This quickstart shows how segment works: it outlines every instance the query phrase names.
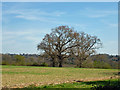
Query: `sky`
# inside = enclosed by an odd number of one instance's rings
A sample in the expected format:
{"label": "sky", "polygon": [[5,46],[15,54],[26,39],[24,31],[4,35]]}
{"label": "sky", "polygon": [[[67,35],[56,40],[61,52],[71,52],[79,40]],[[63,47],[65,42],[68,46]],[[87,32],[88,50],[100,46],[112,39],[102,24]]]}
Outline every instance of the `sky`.
{"label": "sky", "polygon": [[2,0],[2,2],[119,2],[119,0]]}
{"label": "sky", "polygon": [[3,2],[2,5],[2,53],[15,53],[19,54],[21,53],[38,54],[41,52],[37,51],[37,46],[42,40],[46,34],[51,32],[51,29],[57,27],[61,25],[67,25],[71,27],[74,27],[75,30],[79,32],[82,31],[86,33],[91,35],[96,36],[102,40],[103,46],[98,50],[97,51],[98,55],[100,53],[115,55],[119,54],[118,53],[118,3],[116,2],[15,2]]}

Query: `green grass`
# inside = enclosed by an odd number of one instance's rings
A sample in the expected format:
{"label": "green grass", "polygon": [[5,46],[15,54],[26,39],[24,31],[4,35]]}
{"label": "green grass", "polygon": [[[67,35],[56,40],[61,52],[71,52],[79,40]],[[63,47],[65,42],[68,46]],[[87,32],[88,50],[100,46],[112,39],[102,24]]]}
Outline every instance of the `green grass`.
{"label": "green grass", "polygon": [[[92,85],[87,85],[86,83],[82,83],[84,82],[100,80],[110,79],[110,77],[116,77],[118,72],[118,70],[116,69],[99,69],[81,68],[68,68],[62,67],[64,68],[54,67],[43,67],[25,66],[7,66],[3,65],[2,68],[2,87],[16,87],[14,88],[21,87],[27,87],[31,85],[40,86],[51,87],[51,85],[58,84],[61,84],[59,85],[53,87],[66,87],[66,86],[71,88],[80,87],[89,87]],[[78,83],[74,83],[72,82],[76,80],[83,81],[83,82]],[[65,83],[67,82],[69,82],[70,83]],[[62,84],[60,83],[64,83],[65,84]],[[70,84],[73,83],[72,85]],[[51,84],[50,86],[48,85]]]}
{"label": "green grass", "polygon": [[11,72],[5,71],[1,73],[4,74],[28,74],[41,75],[47,75],[51,72],[45,73],[39,73],[27,72]]}
{"label": "green grass", "polygon": [[114,86],[118,85],[118,79],[113,79],[109,80],[96,81],[82,82],[67,83],[66,83],[54,85],[47,85],[39,87],[34,87],[36,86],[32,85],[26,88],[89,88],[90,90],[90,88],[95,86],[98,85],[104,86],[109,85]]}

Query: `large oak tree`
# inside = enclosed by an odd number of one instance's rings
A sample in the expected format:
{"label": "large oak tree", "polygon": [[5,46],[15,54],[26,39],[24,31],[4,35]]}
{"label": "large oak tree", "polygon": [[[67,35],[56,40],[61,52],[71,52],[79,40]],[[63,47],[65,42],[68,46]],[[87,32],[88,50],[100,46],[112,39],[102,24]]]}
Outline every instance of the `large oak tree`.
{"label": "large oak tree", "polygon": [[59,63],[59,67],[62,67],[63,61],[64,59],[69,57],[70,51],[70,49],[77,46],[77,43],[75,43],[76,41],[76,37],[79,36],[79,33],[76,33],[73,28],[69,28],[68,26],[61,26],[54,28],[51,33],[46,35],[43,40],[38,46],[38,50],[39,49],[45,50],[43,51],[45,52],[52,57],[54,61],[55,56],[57,58]]}
{"label": "large oak tree", "polygon": [[50,56],[52,60],[53,64],[54,67],[55,65],[54,66],[55,62],[56,57],[57,58],[59,65],[59,67],[62,67],[63,61],[64,59],[69,57],[71,54],[71,53],[75,55],[80,62],[79,64],[81,65],[82,60],[85,60],[86,56],[87,57],[94,52],[97,47],[94,45],[99,43],[100,39],[96,38],[98,37],[88,35],[88,34],[83,33],[79,33],[75,31],[74,32],[74,28],[71,28],[67,26],[58,26],[60,27],[53,28],[51,33],[50,34],[46,34],[42,41],[38,46],[38,50],[42,50]]}

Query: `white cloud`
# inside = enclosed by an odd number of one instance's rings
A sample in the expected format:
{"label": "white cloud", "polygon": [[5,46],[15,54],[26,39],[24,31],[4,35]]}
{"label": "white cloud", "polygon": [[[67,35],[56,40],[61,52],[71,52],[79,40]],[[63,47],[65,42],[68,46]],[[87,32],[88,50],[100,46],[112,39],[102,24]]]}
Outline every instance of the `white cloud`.
{"label": "white cloud", "polygon": [[3,40],[2,39],[3,43],[4,44],[8,44],[13,43],[14,46],[14,43],[18,43],[20,41],[18,40],[26,42],[28,41],[32,43],[38,43],[43,39],[44,35],[50,32],[51,31],[49,31],[46,29],[42,30],[29,30],[23,31],[25,30],[21,31],[4,31],[2,32]]}
{"label": "white cloud", "polygon": [[23,31],[25,30],[21,31],[5,31],[2,33],[3,35],[2,43],[3,47],[2,46],[3,50],[3,53],[9,52],[12,53],[37,53],[37,44],[39,44],[43,38],[46,33],[48,33],[50,32],[46,30],[48,29],[45,29],[41,31],[39,30],[40,31],[36,30],[29,30]]}
{"label": "white cloud", "polygon": [[41,41],[44,37],[45,34],[51,32],[47,30],[49,29],[36,30],[32,30],[32,29],[30,30],[25,30],[13,31],[9,31],[5,30],[2,32],[3,36],[2,42],[3,48],[2,46],[3,50],[3,53],[7,53],[5,52],[10,53],[8,52],[13,53],[38,53],[37,50],[37,46]]}
{"label": "white cloud", "polygon": [[[87,12],[87,14],[85,14],[87,17],[96,18],[106,17],[112,15],[118,15],[118,10],[102,10],[90,8],[85,8],[85,9]],[[88,15],[88,13],[89,13],[89,14]]]}
{"label": "white cloud", "polygon": [[106,53],[116,55],[118,54],[118,41],[106,41],[108,42],[103,42],[103,47],[102,48],[98,50],[98,54],[99,52],[102,53]]}
{"label": "white cloud", "polygon": [[107,15],[89,15],[88,17],[94,18],[105,17]]}
{"label": "white cloud", "polygon": [[40,9],[22,9],[24,10],[18,9],[17,10],[14,8],[18,6],[14,6],[12,9],[12,7],[9,9],[5,11],[3,11],[4,13],[2,14],[14,14],[27,15],[38,15],[51,16],[60,16],[66,14],[66,12],[58,11],[57,10],[53,12],[49,12],[43,11]]}
{"label": "white cloud", "polygon": [[118,24],[113,23],[109,23],[109,26],[114,27],[118,27]]}
{"label": "white cloud", "polygon": [[99,20],[108,27],[113,28],[118,28],[118,24],[116,19],[116,23],[114,22],[109,22],[103,19]]}
{"label": "white cloud", "polygon": [[46,28],[47,29],[43,29],[39,30],[35,29],[23,30],[19,30],[15,31],[9,30],[10,31],[5,30],[1,33],[4,35],[16,35],[14,36],[23,35],[27,35],[40,34],[45,34],[50,32],[50,30]]}
{"label": "white cloud", "polygon": [[3,11],[3,15],[7,15],[14,14],[15,16],[13,17],[18,18],[20,18],[28,20],[37,20],[47,22],[51,21],[55,21],[57,17],[59,17],[67,13],[65,12],[56,11],[52,12],[46,12],[39,9],[28,9],[20,10],[8,9],[10,10]]}

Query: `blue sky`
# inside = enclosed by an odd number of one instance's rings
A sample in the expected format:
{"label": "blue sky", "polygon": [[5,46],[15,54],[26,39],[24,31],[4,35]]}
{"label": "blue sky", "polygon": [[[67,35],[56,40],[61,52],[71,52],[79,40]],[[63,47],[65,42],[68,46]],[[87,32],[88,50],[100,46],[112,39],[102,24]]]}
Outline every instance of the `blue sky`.
{"label": "blue sky", "polygon": [[112,55],[118,54],[118,3],[116,2],[104,2],[100,3],[90,2],[75,2],[77,3],[69,2],[48,2],[42,3],[44,2],[15,2],[17,3],[9,2],[3,2],[2,5],[2,52],[5,53],[30,53],[35,54],[33,53],[39,54],[39,51],[37,51],[37,44],[39,44],[44,36],[46,34],[51,32],[51,28],[54,28],[60,25],[67,25],[74,28],[77,31],[83,31],[91,35],[95,35],[99,38],[100,38],[103,44],[103,47],[97,51],[97,53],[101,53],[114,54]]}

